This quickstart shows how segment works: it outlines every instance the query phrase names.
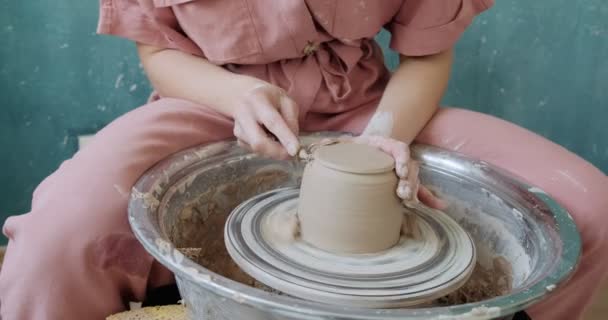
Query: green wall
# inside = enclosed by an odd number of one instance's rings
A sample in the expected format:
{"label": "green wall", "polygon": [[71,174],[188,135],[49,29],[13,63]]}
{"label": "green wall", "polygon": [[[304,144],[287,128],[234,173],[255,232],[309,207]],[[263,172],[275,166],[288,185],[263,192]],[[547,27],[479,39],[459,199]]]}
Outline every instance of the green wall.
{"label": "green wall", "polygon": [[[29,210],[31,193],[37,184],[63,161],[74,153],[77,147],[76,135],[94,132],[118,116],[146,101],[150,89],[136,58],[133,44],[123,40],[95,35],[98,1],[39,0],[31,2],[0,0],[0,202],[0,223],[8,215],[23,213]],[[457,47],[457,59],[450,87],[445,99],[446,104],[461,106],[496,115],[531,129],[565,146],[608,172],[608,21],[608,3],[604,0],[566,0],[520,1],[499,0],[494,8],[477,19]],[[397,59],[389,53],[387,63],[394,66]],[[378,37],[386,43],[387,33]]]}

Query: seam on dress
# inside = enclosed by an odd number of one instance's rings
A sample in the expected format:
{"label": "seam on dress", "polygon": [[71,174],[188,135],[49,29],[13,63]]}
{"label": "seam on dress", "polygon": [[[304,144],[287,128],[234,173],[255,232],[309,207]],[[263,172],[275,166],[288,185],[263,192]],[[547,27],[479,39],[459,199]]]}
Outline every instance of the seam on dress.
{"label": "seam on dress", "polygon": [[256,35],[256,43],[260,51],[260,53],[264,53],[264,49],[261,43],[261,39],[256,26],[255,21],[253,18],[253,15],[250,8],[249,3],[247,0],[242,0],[246,9],[253,28]]}
{"label": "seam on dress", "polygon": [[[290,38],[293,44],[295,51],[299,53],[300,52],[300,48],[298,46],[298,42],[294,35],[293,29],[291,27],[287,22],[287,21],[285,18],[284,11],[281,7],[279,14],[283,23],[287,26],[289,38]],[[304,5],[308,6],[307,5],[306,2]]]}

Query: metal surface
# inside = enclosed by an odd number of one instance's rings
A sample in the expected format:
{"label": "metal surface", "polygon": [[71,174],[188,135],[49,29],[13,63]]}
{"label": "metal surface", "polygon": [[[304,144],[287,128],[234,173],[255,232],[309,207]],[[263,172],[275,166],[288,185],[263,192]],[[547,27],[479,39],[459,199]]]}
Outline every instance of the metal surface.
{"label": "metal surface", "polygon": [[465,230],[446,214],[421,206],[419,211],[406,213],[410,219],[417,219],[415,233],[421,236],[402,235],[398,244],[387,250],[371,254],[338,255],[318,249],[299,238],[289,240],[274,235],[286,227],[279,222],[289,220],[289,216],[295,218],[299,197],[299,188],[280,188],[255,196],[237,207],[228,218],[225,229],[225,240],[228,251],[235,262],[252,277],[273,288],[296,297],[335,305],[377,308],[390,308],[410,306],[425,303],[441,297],[461,287],[468,279],[476,264],[475,247],[472,240]]}
{"label": "metal surface", "polygon": [[[570,215],[541,190],[523,184],[501,171],[483,162],[472,160],[461,155],[426,146],[416,146],[412,153],[422,162],[421,179],[451,204],[445,211],[462,225],[472,236],[478,248],[478,262],[495,255],[502,256],[512,264],[513,288],[509,294],[479,302],[445,307],[433,307],[406,309],[372,309],[335,306],[270,293],[237,282],[214,273],[187,258],[174,248],[192,246],[208,233],[217,232],[214,228],[206,229],[205,220],[215,217],[225,217],[240,203],[253,196],[276,188],[297,186],[301,178],[302,163],[274,161],[260,158],[236,147],[235,142],[222,142],[187,150],[166,159],[147,172],[134,187],[129,205],[129,220],[136,236],[154,257],[175,273],[179,289],[194,319],[489,319],[506,317],[538,301],[565,281],[571,275],[577,264],[581,250],[580,237]],[[187,204],[196,200],[205,205],[198,207],[195,213],[185,210]],[[320,134],[301,138],[307,143],[318,140]],[[187,218],[188,224],[178,222]]]}

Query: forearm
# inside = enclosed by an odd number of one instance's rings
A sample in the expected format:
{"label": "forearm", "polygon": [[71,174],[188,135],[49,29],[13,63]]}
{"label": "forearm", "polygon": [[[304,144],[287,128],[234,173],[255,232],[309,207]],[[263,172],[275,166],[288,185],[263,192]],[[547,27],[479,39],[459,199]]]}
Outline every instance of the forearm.
{"label": "forearm", "polygon": [[[452,51],[450,50],[439,54],[431,56],[414,58],[401,56],[401,62],[399,67],[392,77],[388,84],[372,122],[379,121],[384,123],[370,123],[366,129],[366,133],[374,133],[374,126],[391,126],[387,130],[386,135],[409,144],[413,141],[436,111],[447,86],[452,62]],[[379,120],[378,117],[385,117]]]}
{"label": "forearm", "polygon": [[138,52],[144,68],[149,79],[156,90],[163,96],[183,99],[195,102],[202,105],[208,106],[225,115],[232,116],[235,107],[234,98],[236,93],[250,90],[263,82],[258,79],[233,73],[209,62],[205,58],[198,57],[175,50],[158,48],[146,45],[138,44]]}

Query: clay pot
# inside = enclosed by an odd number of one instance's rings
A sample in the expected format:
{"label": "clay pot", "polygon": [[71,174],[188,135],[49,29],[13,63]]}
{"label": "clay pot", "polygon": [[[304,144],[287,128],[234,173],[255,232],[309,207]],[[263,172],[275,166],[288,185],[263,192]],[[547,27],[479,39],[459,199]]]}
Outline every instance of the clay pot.
{"label": "clay pot", "polygon": [[299,200],[298,215],[300,222],[300,233],[303,240],[323,250],[335,253],[374,253],[390,248],[399,241],[403,217],[403,207],[395,192],[399,180],[394,171],[394,162],[392,157],[377,149],[369,146],[351,143],[339,143],[316,148],[304,171]]}

